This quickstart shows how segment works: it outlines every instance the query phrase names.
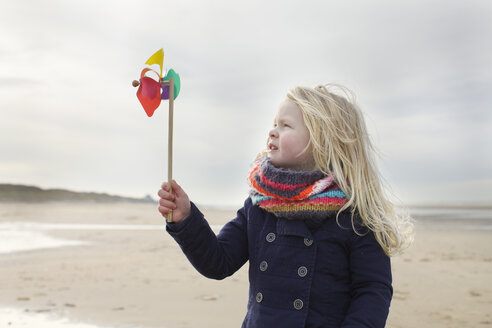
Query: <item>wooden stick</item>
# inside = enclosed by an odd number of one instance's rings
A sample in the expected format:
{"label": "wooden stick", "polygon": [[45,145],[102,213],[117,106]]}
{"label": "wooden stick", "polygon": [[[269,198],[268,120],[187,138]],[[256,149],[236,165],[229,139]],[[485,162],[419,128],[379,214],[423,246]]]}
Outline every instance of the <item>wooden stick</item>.
{"label": "wooden stick", "polygon": [[[168,125],[169,123],[168,130],[168,182],[170,190],[170,193],[172,193],[172,167],[173,145],[173,114],[174,92],[174,79],[170,77],[169,84],[169,116]],[[173,219],[173,212],[170,212],[167,217],[167,222],[173,222],[172,217]]]}
{"label": "wooden stick", "polygon": [[[141,84],[140,83],[138,80],[133,80],[132,82],[132,86],[137,87]],[[170,85],[170,80],[166,81],[161,81],[160,84],[163,85]]]}

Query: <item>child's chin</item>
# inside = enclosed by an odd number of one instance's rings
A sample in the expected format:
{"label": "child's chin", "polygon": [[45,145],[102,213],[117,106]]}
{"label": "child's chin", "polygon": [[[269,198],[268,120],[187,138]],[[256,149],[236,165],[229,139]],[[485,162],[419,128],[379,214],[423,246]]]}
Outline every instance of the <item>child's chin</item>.
{"label": "child's chin", "polygon": [[286,160],[282,160],[277,157],[276,154],[268,153],[268,157],[270,160],[270,162],[274,167],[279,168],[285,169],[289,169],[289,164],[284,161]]}
{"label": "child's chin", "polygon": [[270,162],[274,167],[279,168],[284,168],[283,164],[280,162],[269,156],[270,160]]}

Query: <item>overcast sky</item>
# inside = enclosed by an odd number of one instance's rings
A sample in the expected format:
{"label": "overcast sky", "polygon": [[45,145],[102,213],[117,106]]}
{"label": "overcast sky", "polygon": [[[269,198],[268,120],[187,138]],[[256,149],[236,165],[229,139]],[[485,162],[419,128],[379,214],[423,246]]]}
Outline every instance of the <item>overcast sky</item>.
{"label": "overcast sky", "polygon": [[163,103],[152,118],[148,118],[138,102],[131,81],[138,78],[147,58],[162,46],[165,52],[164,69],[172,68],[181,76],[181,92],[175,103],[174,152],[174,176],[196,203],[238,207],[247,196],[246,176],[251,160],[263,147],[276,110],[287,90],[296,85],[314,86],[321,83],[339,82],[353,90],[365,115],[373,141],[381,152],[380,169],[395,193],[406,203],[471,203],[492,201],[492,2],[488,1],[195,1],[188,0],[172,1],[52,1],[0,0],[0,183],[17,183],[142,197],[147,194],[155,195],[162,181],[167,180],[167,102]]}

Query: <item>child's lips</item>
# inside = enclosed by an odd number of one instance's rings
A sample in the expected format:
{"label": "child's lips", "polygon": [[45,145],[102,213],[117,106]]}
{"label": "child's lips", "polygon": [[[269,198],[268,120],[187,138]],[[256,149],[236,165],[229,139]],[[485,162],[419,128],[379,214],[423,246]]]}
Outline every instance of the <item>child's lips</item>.
{"label": "child's lips", "polygon": [[269,143],[268,146],[268,151],[274,151],[278,150],[278,147],[271,143]]}

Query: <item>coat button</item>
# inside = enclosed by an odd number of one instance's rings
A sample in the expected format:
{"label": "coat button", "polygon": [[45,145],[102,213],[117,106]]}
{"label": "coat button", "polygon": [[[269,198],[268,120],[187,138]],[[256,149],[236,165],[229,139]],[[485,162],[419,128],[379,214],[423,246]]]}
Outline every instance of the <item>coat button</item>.
{"label": "coat button", "polygon": [[271,242],[270,243],[274,241],[276,237],[275,233],[271,232],[272,233],[268,233],[266,237],[267,242]]}
{"label": "coat button", "polygon": [[256,296],[256,300],[259,304],[263,299],[263,296],[261,292],[258,292]]}
{"label": "coat button", "polygon": [[261,271],[266,271],[268,267],[268,263],[266,261],[263,261],[260,263],[260,267],[259,267]]}
{"label": "coat button", "polygon": [[302,266],[298,268],[298,275],[301,277],[305,277],[307,274],[307,268],[304,266]]}
{"label": "coat button", "polygon": [[294,304],[294,308],[297,310],[301,310],[303,307],[303,301],[299,299],[296,299],[293,304]]}
{"label": "coat button", "polygon": [[304,238],[304,244],[307,246],[311,246],[313,244],[313,240],[312,239]]}

